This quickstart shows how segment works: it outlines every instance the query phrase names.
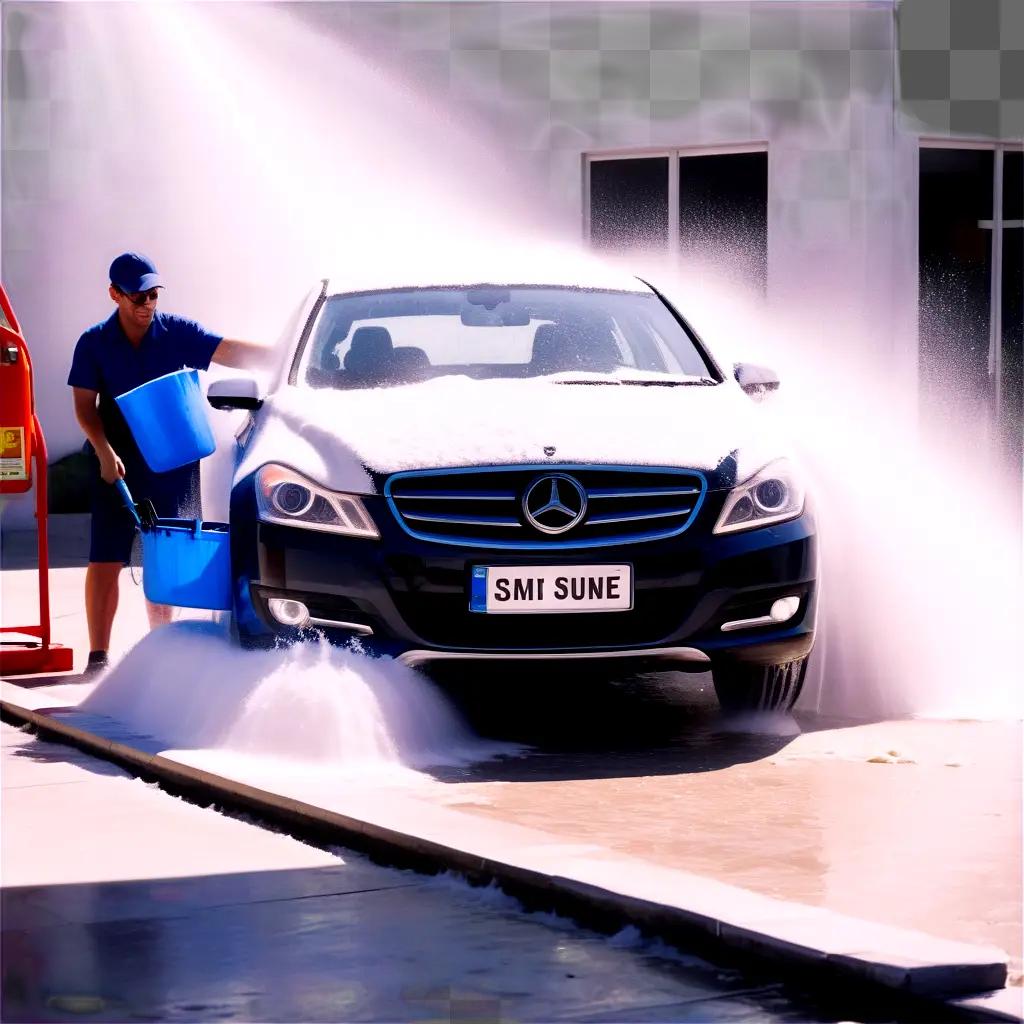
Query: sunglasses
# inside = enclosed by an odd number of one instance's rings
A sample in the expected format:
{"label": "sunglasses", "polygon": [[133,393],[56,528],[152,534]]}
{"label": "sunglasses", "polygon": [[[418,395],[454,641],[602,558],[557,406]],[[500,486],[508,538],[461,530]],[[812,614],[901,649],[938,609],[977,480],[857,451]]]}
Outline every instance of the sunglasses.
{"label": "sunglasses", "polygon": [[120,293],[128,298],[134,306],[141,306],[148,301],[157,301],[159,293],[157,288],[152,288],[147,291],[141,292],[129,293],[119,289]]}

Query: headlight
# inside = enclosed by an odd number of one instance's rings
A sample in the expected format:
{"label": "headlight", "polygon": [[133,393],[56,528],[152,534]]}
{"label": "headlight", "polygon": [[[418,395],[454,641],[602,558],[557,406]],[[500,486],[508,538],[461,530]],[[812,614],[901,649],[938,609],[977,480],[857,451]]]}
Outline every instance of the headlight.
{"label": "headlight", "polygon": [[318,485],[285,466],[266,464],[256,473],[256,492],[259,517],[262,521],[352,536],[379,538],[379,533],[360,499],[353,495],[331,491]]}
{"label": "headlight", "polygon": [[785,460],[779,460],[768,465],[742,484],[734,488],[728,496],[713,532],[723,533],[755,528],[795,518],[803,512],[805,491],[793,467]]}

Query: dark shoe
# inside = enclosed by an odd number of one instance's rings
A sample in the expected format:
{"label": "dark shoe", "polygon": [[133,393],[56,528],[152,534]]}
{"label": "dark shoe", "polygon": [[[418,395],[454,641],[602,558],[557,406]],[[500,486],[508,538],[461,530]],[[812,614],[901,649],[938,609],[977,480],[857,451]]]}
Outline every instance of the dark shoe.
{"label": "dark shoe", "polygon": [[103,671],[109,666],[108,651],[91,651],[88,657],[88,661],[83,674],[90,675]]}

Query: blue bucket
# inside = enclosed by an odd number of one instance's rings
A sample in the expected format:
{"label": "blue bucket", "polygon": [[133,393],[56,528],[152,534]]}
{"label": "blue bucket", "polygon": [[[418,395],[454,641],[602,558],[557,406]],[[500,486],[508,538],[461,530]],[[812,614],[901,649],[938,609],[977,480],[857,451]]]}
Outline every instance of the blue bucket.
{"label": "blue bucket", "polygon": [[159,519],[155,526],[142,532],[143,558],[143,587],[145,595],[151,602],[191,608],[230,610],[232,606],[230,545],[227,524],[195,520]]}
{"label": "blue bucket", "polygon": [[208,420],[196,369],[174,371],[115,397],[147,465],[155,472],[163,472],[183,466],[212,454],[216,446]]}

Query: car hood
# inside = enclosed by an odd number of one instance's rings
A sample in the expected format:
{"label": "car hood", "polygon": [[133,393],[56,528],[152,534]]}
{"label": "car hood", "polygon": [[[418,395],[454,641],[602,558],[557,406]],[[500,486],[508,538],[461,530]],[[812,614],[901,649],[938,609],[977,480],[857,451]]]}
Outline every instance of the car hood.
{"label": "car hood", "polygon": [[267,462],[281,462],[334,489],[373,492],[368,471],[385,474],[406,470],[482,465],[527,464],[591,464],[650,465],[715,470],[732,454],[736,460],[736,477],[739,481],[782,453],[783,446],[763,410],[730,382],[715,386],[657,386],[568,384],[551,379],[478,381],[463,377],[445,377],[415,385],[352,391],[288,387],[267,399],[236,476],[241,478]]}

